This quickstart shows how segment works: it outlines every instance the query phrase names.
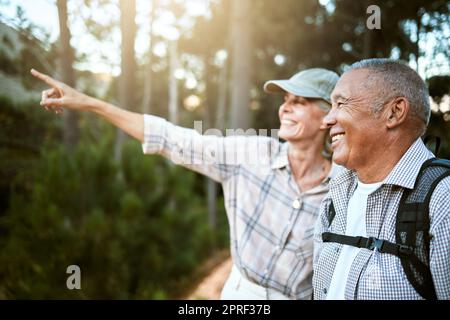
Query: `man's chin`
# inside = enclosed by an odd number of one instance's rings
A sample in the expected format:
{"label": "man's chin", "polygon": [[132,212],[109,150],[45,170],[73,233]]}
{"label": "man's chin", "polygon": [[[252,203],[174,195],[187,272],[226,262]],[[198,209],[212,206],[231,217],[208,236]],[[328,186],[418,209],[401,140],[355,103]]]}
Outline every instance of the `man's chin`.
{"label": "man's chin", "polygon": [[332,160],[335,164],[346,167],[346,162],[342,156],[338,154],[334,153],[333,152]]}

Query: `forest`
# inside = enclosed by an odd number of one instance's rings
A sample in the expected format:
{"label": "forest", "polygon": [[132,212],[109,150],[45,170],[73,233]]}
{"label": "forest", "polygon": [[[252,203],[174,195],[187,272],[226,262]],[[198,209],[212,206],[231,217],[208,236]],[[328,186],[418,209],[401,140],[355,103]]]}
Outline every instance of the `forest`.
{"label": "forest", "polygon": [[[342,74],[350,64],[362,59],[376,57],[402,59],[419,72],[428,85],[432,102],[432,116],[426,136],[440,137],[439,157],[450,159],[450,3],[445,0],[149,0],[33,0],[34,8],[57,26],[55,30],[32,19],[24,1],[1,0],[0,8],[0,299],[179,299],[202,277],[198,270],[207,260],[229,248],[228,227],[221,186],[206,178],[175,165],[158,156],[143,156],[141,145],[113,127],[92,115],[65,110],[62,115],[44,112],[39,103],[44,86],[30,75],[31,67],[44,72],[86,93],[129,110],[163,117],[176,124],[191,128],[200,120],[204,131],[209,128],[276,129],[279,125],[277,112],[283,97],[265,93],[262,88],[267,80],[288,78],[299,70],[315,67],[327,68]],[[67,268],[70,264],[80,266],[83,290],[67,290]],[[372,15],[366,9],[373,4],[379,9],[379,28],[368,29],[367,21]],[[429,148],[435,151],[436,144],[432,138]]]}

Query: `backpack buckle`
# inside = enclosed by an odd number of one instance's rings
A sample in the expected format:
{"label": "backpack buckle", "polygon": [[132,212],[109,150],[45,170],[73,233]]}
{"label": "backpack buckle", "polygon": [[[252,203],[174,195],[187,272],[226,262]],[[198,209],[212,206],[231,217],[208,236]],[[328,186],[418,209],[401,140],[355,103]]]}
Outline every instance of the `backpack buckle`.
{"label": "backpack buckle", "polygon": [[370,250],[374,250],[375,248],[380,252],[381,252],[384,244],[384,240],[379,239],[374,237],[369,237],[367,242],[366,244],[366,248]]}

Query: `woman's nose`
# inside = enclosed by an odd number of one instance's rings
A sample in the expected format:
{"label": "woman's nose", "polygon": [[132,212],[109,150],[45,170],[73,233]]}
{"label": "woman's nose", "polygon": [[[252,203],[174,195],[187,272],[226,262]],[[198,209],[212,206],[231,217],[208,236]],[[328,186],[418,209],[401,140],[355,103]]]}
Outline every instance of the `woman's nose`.
{"label": "woman's nose", "polygon": [[280,111],[283,113],[291,112],[291,108],[290,108],[288,103],[284,102],[280,107]]}

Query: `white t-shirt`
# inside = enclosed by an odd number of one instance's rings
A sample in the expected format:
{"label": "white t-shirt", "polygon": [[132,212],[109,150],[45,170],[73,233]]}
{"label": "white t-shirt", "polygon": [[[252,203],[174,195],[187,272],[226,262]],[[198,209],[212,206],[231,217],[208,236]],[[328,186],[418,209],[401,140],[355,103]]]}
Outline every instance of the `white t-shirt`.
{"label": "white t-shirt", "polygon": [[[352,236],[360,236],[367,237],[366,228],[366,209],[368,196],[379,188],[382,184],[382,182],[367,184],[362,183],[358,180],[358,184],[356,189],[349,201],[347,212],[347,218],[345,235]],[[341,300],[345,299],[345,289],[350,268],[356,256],[360,249],[349,245],[343,245],[335,268],[326,299],[329,300]]]}

